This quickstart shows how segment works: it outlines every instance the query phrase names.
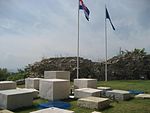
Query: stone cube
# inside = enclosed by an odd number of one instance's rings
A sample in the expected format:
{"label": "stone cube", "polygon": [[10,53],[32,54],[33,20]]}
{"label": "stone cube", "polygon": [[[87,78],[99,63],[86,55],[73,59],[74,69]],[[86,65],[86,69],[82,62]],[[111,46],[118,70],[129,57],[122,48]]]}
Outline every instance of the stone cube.
{"label": "stone cube", "polygon": [[91,88],[82,88],[80,89],[75,89],[74,96],[76,98],[81,98],[93,96],[98,97],[100,97],[101,90],[99,90]]}
{"label": "stone cube", "polygon": [[95,88],[96,90],[97,80],[98,79],[90,79],[86,78],[82,78],[80,79],[74,79],[74,87],[75,89],[86,88]]}
{"label": "stone cube", "polygon": [[128,100],[133,97],[132,96],[128,91],[120,90],[112,90],[110,91],[106,91],[106,96],[113,99],[120,100]]}
{"label": "stone cube", "polygon": [[16,89],[16,82],[10,81],[0,81],[0,90],[5,90],[12,89]]}
{"label": "stone cube", "polygon": [[44,71],[44,78],[47,79],[65,79],[70,81],[70,72],[68,71]]}
{"label": "stone cube", "polygon": [[46,99],[54,101],[53,100],[65,99],[69,97],[70,86],[70,82],[69,80],[59,79],[42,79],[40,80],[40,84],[39,93],[40,97]]}
{"label": "stone cube", "polygon": [[31,88],[39,90],[39,84],[40,78],[26,78],[25,81],[25,88]]}
{"label": "stone cube", "polygon": [[60,108],[50,107],[52,108],[48,108],[36,111],[30,112],[31,113],[74,113],[74,111],[61,109]]}
{"label": "stone cube", "polygon": [[1,107],[6,109],[13,110],[18,108],[30,106],[32,105],[33,97],[33,93],[32,91],[22,90],[16,89],[12,89],[10,90],[6,90],[0,91],[0,105]]}
{"label": "stone cube", "polygon": [[108,107],[109,107],[110,103],[109,99],[107,98],[92,97],[88,97],[84,98],[78,99],[77,104],[80,108],[81,107],[92,109],[98,109],[96,110],[104,109]]}

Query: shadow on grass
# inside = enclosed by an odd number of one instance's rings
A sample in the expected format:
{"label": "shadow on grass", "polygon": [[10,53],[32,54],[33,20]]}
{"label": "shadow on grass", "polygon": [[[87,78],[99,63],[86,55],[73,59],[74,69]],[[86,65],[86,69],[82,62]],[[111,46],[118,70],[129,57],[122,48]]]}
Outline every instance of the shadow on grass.
{"label": "shadow on grass", "polygon": [[107,107],[103,109],[98,110],[101,112],[114,108],[115,107],[111,105]]}
{"label": "shadow on grass", "polygon": [[38,110],[38,107],[35,105],[33,105],[29,107],[24,107],[17,109],[13,110],[13,112],[18,113],[22,112],[23,111],[31,111]]}
{"label": "shadow on grass", "polygon": [[67,98],[69,99],[64,99],[61,101],[68,102],[70,102],[68,103],[79,100],[75,98]]}

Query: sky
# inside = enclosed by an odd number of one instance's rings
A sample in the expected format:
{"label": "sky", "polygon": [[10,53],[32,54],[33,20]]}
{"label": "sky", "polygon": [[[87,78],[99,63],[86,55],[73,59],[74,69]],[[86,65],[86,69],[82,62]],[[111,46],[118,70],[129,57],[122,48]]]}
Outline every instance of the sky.
{"label": "sky", "polygon": [[[39,61],[43,58],[66,56],[76,56],[77,52],[77,36],[78,20],[78,0],[0,0],[0,68],[7,68],[10,70],[14,70],[22,68],[37,61]],[[87,21],[82,10],[80,12],[80,19],[79,23],[80,27],[80,56],[86,58],[93,60],[93,61],[102,60],[105,58],[105,29],[104,31],[105,25],[104,21],[105,19],[105,4],[106,4],[112,21],[116,29],[115,32],[112,28],[108,20],[107,19],[108,51],[108,59],[118,54],[120,48],[123,50],[132,50],[135,48],[145,48],[148,53],[150,52],[150,21],[150,0],[83,0],[85,5],[87,6],[90,11],[90,21]]]}

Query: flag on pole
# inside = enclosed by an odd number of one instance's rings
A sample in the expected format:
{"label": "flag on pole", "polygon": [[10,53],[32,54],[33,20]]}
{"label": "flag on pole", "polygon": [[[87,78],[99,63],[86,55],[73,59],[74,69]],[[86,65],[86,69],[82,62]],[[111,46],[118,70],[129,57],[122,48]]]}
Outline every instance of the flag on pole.
{"label": "flag on pole", "polygon": [[113,24],[112,23],[110,16],[106,7],[105,6],[106,14],[106,19],[109,19],[111,25],[113,29],[114,31],[115,29],[115,28]]}
{"label": "flag on pole", "polygon": [[83,10],[86,18],[89,22],[89,17],[90,11],[89,10],[84,4],[82,0],[78,0],[80,1],[79,9]]}

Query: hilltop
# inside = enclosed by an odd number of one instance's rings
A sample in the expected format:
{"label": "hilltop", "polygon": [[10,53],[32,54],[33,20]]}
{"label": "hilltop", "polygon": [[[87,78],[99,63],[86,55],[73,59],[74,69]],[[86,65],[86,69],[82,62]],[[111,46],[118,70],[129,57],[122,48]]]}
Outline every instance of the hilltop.
{"label": "hilltop", "polygon": [[[135,49],[132,51],[122,51],[120,55],[115,56],[112,58],[108,60],[108,79],[111,80],[125,80],[144,79],[150,79],[150,55],[147,55],[144,49]],[[33,64],[29,64],[25,69],[25,71],[29,73],[27,74],[31,77],[43,77],[44,71],[55,71],[59,70],[66,71],[70,71],[71,73],[71,79],[72,81],[75,77],[76,79],[76,57],[59,57],[55,58],[51,58],[43,59],[40,61]],[[86,59],[80,57],[80,68],[79,72],[80,72],[79,76],[83,78],[83,77],[92,78],[96,78],[99,80],[104,80],[104,68],[105,62],[93,62],[92,60]]]}

